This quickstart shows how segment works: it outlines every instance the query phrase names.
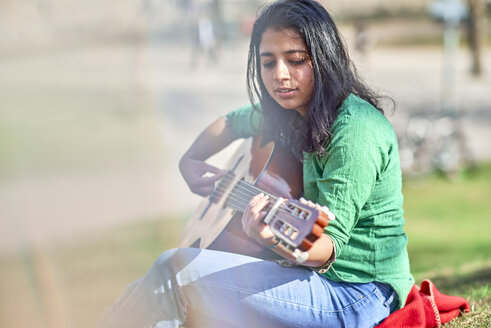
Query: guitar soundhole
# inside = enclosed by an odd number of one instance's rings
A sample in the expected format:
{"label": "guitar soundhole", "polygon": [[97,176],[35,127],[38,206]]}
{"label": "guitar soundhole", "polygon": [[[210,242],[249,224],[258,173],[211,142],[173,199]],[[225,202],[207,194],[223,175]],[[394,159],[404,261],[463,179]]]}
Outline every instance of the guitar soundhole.
{"label": "guitar soundhole", "polygon": [[226,175],[219,181],[215,189],[211,195],[210,194],[209,200],[213,203],[218,203],[224,194],[227,190],[230,184],[233,180],[235,176],[235,175],[232,171],[228,171]]}

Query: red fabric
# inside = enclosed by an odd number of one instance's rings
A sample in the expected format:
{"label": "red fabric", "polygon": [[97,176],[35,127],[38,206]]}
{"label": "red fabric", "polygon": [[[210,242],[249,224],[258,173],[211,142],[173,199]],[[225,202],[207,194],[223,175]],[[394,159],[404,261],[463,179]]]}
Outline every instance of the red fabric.
{"label": "red fabric", "polygon": [[429,280],[423,280],[419,289],[415,284],[412,288],[409,294],[404,307],[394,312],[385,319],[377,328],[391,328],[395,327],[414,328],[422,328],[439,327],[443,324],[448,322],[459,315],[461,311],[466,312],[470,312],[468,301],[461,297],[451,296],[445,295],[438,291],[434,284]]}

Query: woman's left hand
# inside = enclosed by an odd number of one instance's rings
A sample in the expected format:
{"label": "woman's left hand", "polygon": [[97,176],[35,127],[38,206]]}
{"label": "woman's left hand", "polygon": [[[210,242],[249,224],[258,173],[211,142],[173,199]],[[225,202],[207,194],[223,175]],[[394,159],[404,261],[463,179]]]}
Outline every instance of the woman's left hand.
{"label": "woman's left hand", "polygon": [[255,240],[261,244],[265,246],[272,246],[275,242],[275,238],[274,234],[270,230],[269,226],[262,221],[267,213],[264,209],[270,201],[268,196],[261,193],[253,197],[244,211],[242,218],[242,225],[243,229],[247,236]]}

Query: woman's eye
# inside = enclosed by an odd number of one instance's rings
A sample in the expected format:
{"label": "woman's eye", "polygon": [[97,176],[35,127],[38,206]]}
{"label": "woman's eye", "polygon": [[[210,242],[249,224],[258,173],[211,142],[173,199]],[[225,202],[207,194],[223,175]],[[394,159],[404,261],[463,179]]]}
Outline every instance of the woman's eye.
{"label": "woman's eye", "polygon": [[262,64],[264,68],[269,68],[273,67],[274,63],[273,61],[269,62],[265,62]]}
{"label": "woman's eye", "polygon": [[289,62],[293,65],[298,66],[303,64],[307,61],[304,59],[300,59],[302,60],[290,60]]}

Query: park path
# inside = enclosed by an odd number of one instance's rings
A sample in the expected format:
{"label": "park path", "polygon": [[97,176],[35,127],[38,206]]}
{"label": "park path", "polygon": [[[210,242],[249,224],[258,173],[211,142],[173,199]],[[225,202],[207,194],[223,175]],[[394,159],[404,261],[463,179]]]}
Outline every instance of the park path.
{"label": "park path", "polygon": [[[200,199],[189,192],[178,172],[177,165],[179,158],[202,128],[219,115],[248,102],[245,87],[246,42],[241,40],[223,46],[218,64],[210,64],[204,57],[196,68],[190,68],[190,46],[184,43],[156,41],[131,44],[106,44],[0,59],[0,118],[8,141],[1,144],[6,162],[0,182],[0,252],[9,252],[34,244],[91,235],[95,231],[133,222],[189,213]],[[393,96],[397,103],[396,111],[387,115],[400,134],[413,112],[438,112],[441,100],[442,52],[438,47],[405,48],[374,48],[363,58],[356,56],[361,73],[369,82]],[[478,160],[489,160],[491,156],[491,103],[489,99],[491,76],[489,72],[479,79],[468,76],[468,55],[463,49],[458,55],[456,96],[459,110],[464,113],[463,124],[470,148]],[[488,48],[485,61],[491,64],[491,52]],[[214,159],[218,163],[228,155],[223,154]]]}

